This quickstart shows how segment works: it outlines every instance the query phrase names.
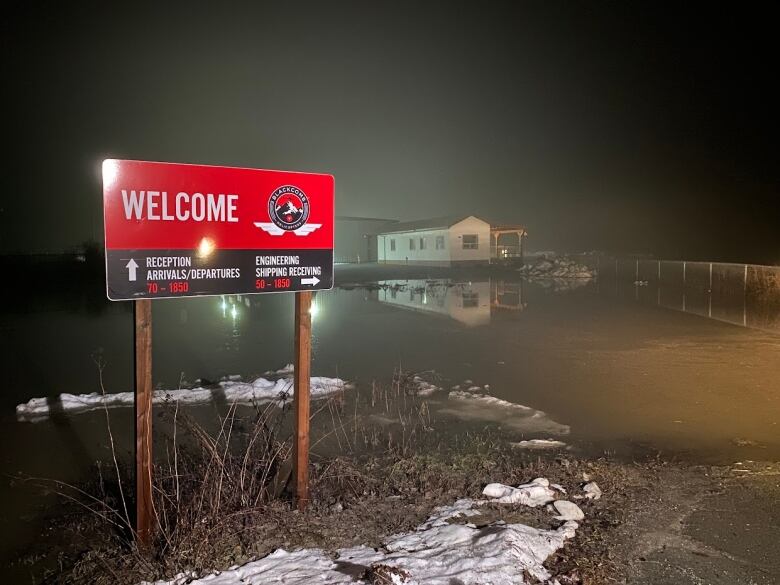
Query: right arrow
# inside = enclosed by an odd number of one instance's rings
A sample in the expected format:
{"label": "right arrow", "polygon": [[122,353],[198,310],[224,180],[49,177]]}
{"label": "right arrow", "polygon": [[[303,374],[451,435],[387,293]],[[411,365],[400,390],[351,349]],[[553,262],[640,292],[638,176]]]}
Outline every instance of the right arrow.
{"label": "right arrow", "polygon": [[301,284],[306,285],[311,285],[313,286],[317,284],[317,283],[321,281],[315,276],[314,277],[308,278],[302,278],[301,280]]}
{"label": "right arrow", "polygon": [[129,262],[127,263],[126,267],[128,270],[128,281],[136,281],[136,269],[138,268],[138,264],[131,258]]}

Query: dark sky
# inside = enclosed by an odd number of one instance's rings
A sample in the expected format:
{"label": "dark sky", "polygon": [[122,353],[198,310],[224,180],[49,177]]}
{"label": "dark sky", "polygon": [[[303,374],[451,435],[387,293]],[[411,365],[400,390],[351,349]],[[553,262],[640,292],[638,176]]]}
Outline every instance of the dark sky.
{"label": "dark sky", "polygon": [[330,172],[336,176],[338,214],[412,219],[464,213],[528,225],[530,248],[601,249],[654,253],[662,256],[780,262],[780,206],[778,202],[778,100],[775,20],[752,7],[730,12],[711,3],[681,9],[681,3],[519,3],[511,9],[496,4],[333,2],[215,3],[208,9],[196,9],[193,4],[73,3],[25,1],[6,9],[2,26],[3,173],[0,206],[0,251],[55,251],[102,235],[100,160],[111,157]]}

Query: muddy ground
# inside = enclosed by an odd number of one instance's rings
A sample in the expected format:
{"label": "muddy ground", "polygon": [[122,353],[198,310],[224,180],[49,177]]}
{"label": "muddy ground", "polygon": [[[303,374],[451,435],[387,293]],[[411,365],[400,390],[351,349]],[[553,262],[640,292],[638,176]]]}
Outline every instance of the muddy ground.
{"label": "muddy ground", "polygon": [[[565,486],[570,495],[579,494],[584,480],[596,481],[604,493],[599,501],[576,500],[587,516],[575,538],[545,563],[562,585],[612,583],[767,585],[780,582],[780,467],[777,463],[742,462],[728,467],[702,467],[655,459],[628,463],[604,459],[578,460],[566,451],[555,454],[503,453],[494,458],[462,453],[438,462],[436,456],[388,457],[360,461],[343,459],[316,464],[313,504],[305,514],[293,510],[288,502],[278,500],[255,510],[247,538],[228,539],[215,545],[206,566],[190,567],[201,572],[242,563],[280,548],[318,547],[330,550],[363,543],[378,546],[387,535],[413,529],[427,517],[433,507],[466,496],[477,497],[486,481],[517,483],[542,475]],[[77,523],[72,516],[52,529],[66,531],[68,546],[57,551],[59,566],[46,571],[45,583],[137,583],[140,577],[156,577],[182,566],[150,571],[139,568],[136,557],[105,539],[105,546],[96,546],[96,535],[105,528],[87,518]],[[484,522],[500,519],[553,529],[558,523],[548,511],[517,506],[486,506]]]}

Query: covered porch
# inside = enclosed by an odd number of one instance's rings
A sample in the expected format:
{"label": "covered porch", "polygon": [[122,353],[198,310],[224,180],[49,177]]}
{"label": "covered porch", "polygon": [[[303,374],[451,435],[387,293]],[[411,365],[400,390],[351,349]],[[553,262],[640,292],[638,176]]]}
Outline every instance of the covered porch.
{"label": "covered porch", "polygon": [[524,244],[524,240],[527,235],[527,231],[524,226],[516,225],[499,225],[490,227],[491,263],[508,262],[523,264]]}

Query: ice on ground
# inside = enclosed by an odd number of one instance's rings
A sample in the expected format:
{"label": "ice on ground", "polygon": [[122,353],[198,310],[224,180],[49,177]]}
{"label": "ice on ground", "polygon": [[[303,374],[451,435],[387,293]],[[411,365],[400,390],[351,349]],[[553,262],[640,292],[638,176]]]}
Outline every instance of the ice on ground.
{"label": "ice on ground", "polygon": [[538,450],[563,448],[567,446],[566,443],[558,440],[550,439],[533,439],[529,440],[524,440],[517,442],[511,442],[510,445],[515,448]]}
{"label": "ice on ground", "polygon": [[307,549],[291,551],[279,550],[261,559],[195,580],[183,575],[171,581],[159,581],[155,585],[242,585],[276,584],[295,585],[350,585],[371,583],[371,574],[391,575],[391,583],[410,585],[450,585],[454,583],[504,585],[523,585],[527,575],[542,583],[552,583],[550,573],[543,565],[545,560],[574,536],[578,525],[568,521],[558,528],[549,530],[498,521],[478,528],[472,524],[451,522],[459,517],[477,515],[483,502],[463,498],[450,506],[437,507],[428,519],[414,531],[389,537],[376,549],[364,546],[339,549],[333,556],[319,549]]}
{"label": "ice on ground", "polygon": [[[281,405],[294,394],[294,385],[292,376],[286,376],[273,380],[261,377],[251,382],[244,382],[229,377],[213,388],[198,387],[190,389],[156,390],[153,396],[153,403],[160,404],[167,402],[185,404],[207,403],[215,399],[245,404],[277,402]],[[16,406],[17,420],[30,421],[45,419],[53,412],[65,411],[71,413],[84,412],[100,408],[130,406],[134,404],[135,392],[123,392],[110,394],[93,393],[77,395],[65,393],[53,398],[34,398],[25,403]],[[348,388],[349,384],[340,378],[310,377],[311,395],[313,399],[321,398]]]}
{"label": "ice on ground", "polygon": [[545,505],[555,500],[555,493],[547,479],[543,478],[538,478],[528,483],[513,487],[498,483],[492,483],[487,485],[483,490],[483,495],[492,499],[496,503],[519,504],[534,507]]}
{"label": "ice on ground", "polygon": [[551,434],[564,435],[570,433],[570,428],[549,418],[545,412],[520,404],[507,401],[484,393],[470,392],[462,390],[451,390],[448,395],[448,405],[442,408],[440,412],[457,418],[475,420],[496,422],[507,428],[518,432],[527,433]]}
{"label": "ice on ground", "polygon": [[584,514],[577,504],[566,500],[556,500],[553,504],[554,507],[559,514],[556,519],[564,521],[580,521],[584,519]]}

